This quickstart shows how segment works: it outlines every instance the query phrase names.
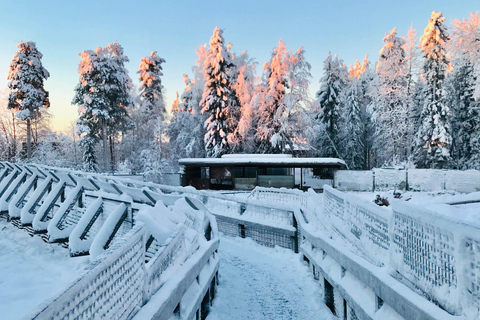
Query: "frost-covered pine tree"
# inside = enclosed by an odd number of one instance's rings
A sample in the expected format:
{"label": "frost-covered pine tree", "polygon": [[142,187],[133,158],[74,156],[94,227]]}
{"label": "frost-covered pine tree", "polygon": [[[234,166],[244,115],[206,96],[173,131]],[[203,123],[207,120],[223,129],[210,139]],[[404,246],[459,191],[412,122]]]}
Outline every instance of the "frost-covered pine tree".
{"label": "frost-covered pine tree", "polygon": [[205,123],[206,132],[205,137],[205,148],[208,157],[220,157],[221,155],[229,152],[231,147],[228,141],[228,135],[236,129],[234,126],[238,119],[233,119],[235,112],[239,107],[238,101],[234,90],[231,83],[231,79],[228,73],[232,69],[231,61],[231,57],[224,44],[223,31],[216,27],[210,40],[210,48],[204,64],[204,69],[205,87],[200,104],[202,113],[207,115],[207,119]]}
{"label": "frost-covered pine tree", "polygon": [[255,153],[255,131],[257,120],[255,101],[255,90],[256,82],[255,71],[256,63],[250,58],[246,52],[244,52],[235,59],[234,63],[237,67],[236,78],[233,85],[240,105],[240,117],[235,132],[229,136],[229,143],[233,146],[235,154],[243,152],[248,153]]}
{"label": "frost-covered pine tree", "polygon": [[[452,148],[452,156],[454,164],[453,166],[459,169],[466,169],[472,165],[476,168],[480,167],[480,163],[474,164],[471,160],[472,156],[476,156],[472,152],[472,143],[479,132],[480,126],[480,102],[474,99],[475,82],[474,69],[471,63],[464,57],[453,60],[454,67],[445,80],[446,103],[449,107],[451,111],[452,139],[453,137]],[[478,162],[480,154],[475,157]],[[474,148],[473,151],[478,151]]]}
{"label": "frost-covered pine tree", "polygon": [[280,39],[279,45],[275,48],[270,61],[264,64],[264,83],[258,86],[256,90],[256,95],[258,110],[258,121],[256,135],[258,153],[283,153],[292,152],[294,147],[293,142],[298,133],[302,109],[308,98],[308,83],[310,75],[310,65],[305,61],[303,48],[299,48],[296,53],[288,52],[285,45]]}
{"label": "frost-covered pine tree", "polygon": [[447,102],[451,109],[452,121],[452,131],[453,141],[452,154],[457,168],[464,169],[471,168],[480,169],[480,140],[478,132],[480,132],[480,25],[479,13],[471,13],[469,20],[454,20],[451,40],[449,44],[450,52],[455,58],[453,61],[453,70],[447,75],[446,84]]}
{"label": "frost-covered pine tree", "polygon": [[321,155],[328,157],[341,157],[338,151],[339,141],[338,136],[339,132],[338,121],[340,116],[339,112],[340,104],[340,94],[345,87],[348,72],[342,60],[340,60],[336,54],[333,58],[330,52],[324,62],[324,75],[320,81],[320,89],[317,91],[315,104],[321,109],[317,119],[324,124],[325,130],[322,137],[319,138],[321,142],[321,147],[317,145],[317,149],[321,150]]}
{"label": "frost-covered pine tree", "polygon": [[95,171],[99,168],[95,152],[96,144],[103,139],[103,159],[105,172],[114,165],[114,156],[112,151],[109,159],[108,143],[110,139],[110,150],[113,151],[114,136],[120,131],[125,129],[129,122],[127,108],[133,105],[134,101],[131,97],[132,82],[124,65],[129,60],[123,53],[123,48],[117,43],[113,43],[105,47],[97,47],[96,51],[86,50],[79,54],[82,59],[79,64],[80,83],[75,87],[75,95],[71,103],[78,106],[80,115],[77,125],[78,134],[82,134],[81,145],[84,149],[84,165],[86,170]]}
{"label": "frost-covered pine tree", "polygon": [[[140,83],[140,91],[137,97],[138,104],[131,110],[130,115],[132,124],[128,134],[123,136],[120,145],[120,154],[122,158],[124,169],[134,174],[141,173],[145,173],[146,162],[157,157],[158,163],[164,163],[159,160],[164,156],[161,137],[164,130],[164,121],[167,115],[163,96],[162,75],[162,64],[166,61],[159,57],[154,50],[150,56],[142,58],[138,71]],[[149,157],[143,157],[139,156],[144,150],[148,150]],[[158,181],[158,177],[152,177],[153,180]]]}
{"label": "frost-covered pine tree", "polygon": [[44,88],[44,81],[49,77],[49,73],[43,66],[41,60],[43,56],[36,46],[35,42],[20,42],[17,46],[19,50],[14,55],[14,57],[10,63],[8,77],[9,82],[8,86],[11,91],[8,100],[8,108],[17,110],[16,115],[19,119],[26,121],[26,128],[27,134],[26,136],[27,158],[32,157],[32,130],[31,126],[32,120],[42,117],[39,111],[41,107],[49,107],[49,94]]}
{"label": "frost-covered pine tree", "polygon": [[451,166],[451,147],[452,143],[450,123],[449,119],[450,113],[448,106],[445,105],[445,100],[443,86],[448,63],[446,55],[446,43],[448,39],[446,28],[443,24],[446,18],[442,16],[441,12],[433,11],[429,23],[425,29],[420,41],[425,60],[423,70],[423,74],[426,81],[426,85],[425,100],[421,117],[421,125],[416,138],[416,143],[414,157],[415,164],[421,168],[447,168]]}
{"label": "frost-covered pine tree", "polygon": [[410,154],[410,147],[413,141],[413,124],[408,120],[413,104],[411,97],[408,93],[408,67],[406,53],[404,49],[405,44],[405,40],[396,35],[396,27],[384,36],[383,42],[385,43],[381,50],[377,67],[378,82],[375,95],[372,102],[373,112],[373,117],[375,130],[373,144],[373,148],[375,152],[378,165],[390,164],[393,160],[398,161],[406,161]]}
{"label": "frost-covered pine tree", "polygon": [[162,122],[166,113],[163,95],[163,88],[161,78],[163,76],[162,69],[162,63],[166,63],[164,59],[158,56],[156,51],[152,51],[150,56],[141,58],[141,63],[137,72],[139,74],[140,86],[140,111],[156,117],[162,117]]}
{"label": "frost-covered pine tree", "polygon": [[338,139],[339,143],[338,150],[342,158],[347,164],[349,169],[363,169],[365,162],[365,144],[364,140],[365,134],[365,128],[362,113],[362,83],[360,79],[353,77],[345,90],[342,91],[340,97],[341,104],[340,111],[340,117],[338,120],[341,125],[339,126]]}
{"label": "frost-covered pine tree", "polygon": [[172,118],[167,128],[166,134],[169,138],[169,147],[170,158],[175,165],[180,158],[191,157],[205,157],[205,148],[204,144],[205,130],[204,125],[206,118],[206,114],[201,113],[200,101],[202,100],[202,96],[205,83],[203,71],[203,67],[207,54],[207,47],[202,45],[196,52],[199,57],[195,65],[192,69],[194,74],[191,80],[187,75],[183,75],[186,87],[179,100],[178,107],[172,105]]}
{"label": "frost-covered pine tree", "polygon": [[464,19],[460,21],[456,19],[452,21],[454,26],[452,33],[452,48],[455,54],[464,56],[474,68],[475,86],[474,97],[477,101],[480,100],[480,21],[479,12],[475,13],[471,12],[469,20]]}

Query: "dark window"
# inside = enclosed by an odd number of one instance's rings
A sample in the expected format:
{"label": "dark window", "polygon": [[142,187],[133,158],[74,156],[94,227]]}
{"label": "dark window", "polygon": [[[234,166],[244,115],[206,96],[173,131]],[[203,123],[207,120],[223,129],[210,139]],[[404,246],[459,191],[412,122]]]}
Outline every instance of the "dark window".
{"label": "dark window", "polygon": [[331,311],[333,315],[335,315],[334,294],[333,286],[325,279],[324,282],[324,293],[325,303],[327,306]]}
{"label": "dark window", "polygon": [[234,170],[235,178],[255,178],[256,176],[256,171],[257,173],[256,167],[235,167]]}
{"label": "dark window", "polygon": [[245,238],[246,236],[245,225],[239,224],[240,234],[241,238]]}
{"label": "dark window", "polygon": [[201,178],[208,178],[206,179],[210,178],[210,168],[208,167],[202,167],[201,170]]}

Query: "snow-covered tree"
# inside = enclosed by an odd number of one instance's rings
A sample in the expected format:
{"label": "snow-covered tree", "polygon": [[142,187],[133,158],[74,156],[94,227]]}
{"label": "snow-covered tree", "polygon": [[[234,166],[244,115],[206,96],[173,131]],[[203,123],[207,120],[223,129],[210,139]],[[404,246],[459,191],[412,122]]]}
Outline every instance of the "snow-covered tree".
{"label": "snow-covered tree", "polygon": [[339,130],[338,126],[340,105],[340,94],[345,87],[348,75],[348,72],[342,60],[340,60],[336,54],[333,58],[330,52],[324,62],[324,75],[320,80],[320,89],[317,91],[315,104],[319,107],[320,111],[318,115],[318,120],[324,124],[325,131],[316,143],[316,147],[321,153],[320,155],[328,157],[341,157],[338,151],[339,140],[338,138]]}
{"label": "snow-covered tree", "polygon": [[445,104],[443,85],[448,64],[446,53],[446,42],[448,39],[446,28],[443,24],[445,19],[440,12],[433,11],[429,23],[425,29],[420,41],[425,60],[423,71],[423,75],[426,81],[426,87],[425,100],[421,117],[422,123],[418,132],[416,142],[414,159],[417,167],[428,168],[448,168],[451,164],[451,156],[450,151],[452,143],[450,123],[449,120],[449,108]]}
{"label": "snow-covered tree", "polygon": [[364,140],[365,136],[365,126],[362,113],[362,103],[363,93],[361,80],[355,76],[361,77],[358,74],[353,77],[345,90],[341,92],[340,99],[341,102],[339,123],[341,124],[339,129],[338,138],[339,143],[338,150],[342,158],[347,164],[349,169],[362,169],[365,164],[365,144]]}
{"label": "snow-covered tree", "polygon": [[414,85],[414,79],[413,75],[418,73],[418,55],[417,34],[415,29],[411,26],[408,31],[407,36],[403,38],[405,42],[404,43],[403,48],[405,52],[406,57],[405,58],[407,66],[407,92],[409,95],[412,93],[412,89]]}
{"label": "snow-covered tree", "polygon": [[453,20],[452,43],[451,48],[456,56],[464,56],[474,68],[475,84],[475,88],[474,97],[477,101],[480,100],[480,22],[479,13],[470,12],[470,20],[463,19],[461,21],[457,19]]}
{"label": "snow-covered tree", "polygon": [[8,108],[17,110],[16,115],[19,119],[26,121],[26,133],[27,158],[30,158],[32,154],[32,133],[31,120],[41,118],[40,107],[49,107],[49,94],[44,88],[44,81],[50,76],[47,70],[43,66],[41,60],[43,56],[36,46],[35,42],[20,42],[18,46],[18,50],[14,55],[14,57],[10,63],[8,77],[9,82],[8,85],[11,91],[8,100]]}
{"label": "snow-covered tree", "polygon": [[228,136],[229,142],[234,153],[239,153],[244,152],[251,153],[255,152],[255,148],[254,139],[256,123],[256,116],[254,100],[256,82],[258,82],[255,75],[256,63],[248,56],[247,52],[243,52],[241,55],[234,57],[233,63],[236,67],[232,77],[234,77],[233,86],[235,90],[240,107],[240,113],[237,125],[235,131]]}
{"label": "snow-covered tree", "polygon": [[476,168],[480,168],[480,162],[476,164],[471,161],[472,156],[476,156],[477,162],[480,155],[472,154],[472,150],[478,152],[478,149],[471,145],[477,136],[480,129],[480,101],[475,101],[474,96],[475,84],[474,69],[471,63],[464,57],[453,60],[454,67],[451,73],[448,74],[445,81],[446,103],[449,107],[451,111],[452,136],[453,140],[452,147],[452,156],[455,164],[454,167],[461,169],[466,169],[470,166]]}
{"label": "snow-covered tree", "polygon": [[156,51],[153,51],[150,56],[141,58],[141,63],[137,72],[139,74],[140,86],[140,99],[141,103],[140,110],[151,115],[164,118],[166,113],[163,95],[163,88],[161,78],[163,76],[162,69],[162,63],[166,63],[164,59],[158,56]]}
{"label": "snow-covered tree", "polygon": [[230,150],[230,145],[228,141],[228,135],[236,130],[235,123],[239,121],[235,119],[236,110],[240,109],[236,95],[231,83],[231,79],[228,73],[232,67],[230,54],[225,46],[223,36],[223,30],[216,27],[210,40],[210,48],[204,64],[204,69],[205,87],[200,104],[202,113],[207,115],[207,119],[205,123],[206,132],[205,137],[205,147],[208,157],[219,157]]}
{"label": "snow-covered tree", "polygon": [[445,87],[447,104],[451,108],[452,136],[453,140],[452,151],[452,155],[457,168],[463,169],[470,168],[480,168],[480,148],[478,134],[480,126],[480,21],[478,13],[471,13],[469,20],[454,20],[451,40],[449,43],[450,54],[454,57],[453,64],[453,70],[447,75]]}
{"label": "snow-covered tree", "polygon": [[123,48],[117,43],[113,43],[105,47],[97,47],[96,51],[86,50],[79,54],[82,59],[79,64],[80,83],[75,87],[75,95],[71,103],[78,106],[80,115],[78,122],[78,133],[82,135],[81,145],[84,149],[84,162],[86,170],[95,171],[98,164],[95,153],[95,145],[103,139],[103,154],[104,170],[107,171],[109,167],[113,170],[114,160],[114,154],[110,151],[110,166],[108,158],[108,143],[110,139],[110,150],[113,151],[114,137],[129,124],[127,108],[133,105],[134,101],[131,97],[132,82],[124,65],[129,60],[123,53]]}
{"label": "snow-covered tree", "polygon": [[258,152],[265,153],[284,153],[293,151],[295,137],[298,130],[298,124],[299,118],[303,105],[308,99],[308,83],[310,75],[310,65],[305,61],[303,48],[299,48],[296,53],[288,52],[285,45],[280,39],[279,45],[275,48],[270,61],[264,64],[264,83],[258,86],[256,96],[258,108],[258,123],[257,127],[256,138],[258,145]]}
{"label": "snow-covered tree", "polygon": [[194,75],[191,80],[187,75],[183,75],[185,82],[185,89],[181,96],[177,107],[176,101],[172,107],[172,118],[167,128],[167,135],[169,139],[169,148],[170,158],[174,164],[181,158],[188,157],[205,157],[205,151],[204,143],[205,131],[204,125],[206,118],[206,114],[201,113],[200,103],[202,96],[205,82],[203,71],[203,67],[207,54],[207,47],[202,45],[196,52],[199,58],[192,70]]}
{"label": "snow-covered tree", "polygon": [[[128,133],[122,136],[119,147],[120,162],[122,163],[123,170],[133,174],[144,173],[146,166],[145,159],[152,159],[158,156],[157,162],[162,164],[161,159],[167,155],[163,152],[162,136],[165,129],[164,125],[164,121],[167,115],[163,96],[162,75],[162,63],[166,62],[153,51],[150,56],[141,58],[141,63],[137,72],[140,82],[140,91],[137,97],[137,104],[131,109],[130,114],[131,125],[129,128]],[[144,150],[148,150],[149,157],[141,157],[140,155]]]}
{"label": "snow-covered tree", "polygon": [[405,44],[405,40],[396,35],[396,27],[384,36],[383,42],[385,43],[381,50],[377,67],[378,80],[376,93],[373,99],[373,116],[375,127],[375,133],[373,145],[375,152],[378,166],[390,163],[393,159],[397,159],[401,161],[406,161],[410,154],[410,147],[413,141],[413,128],[412,124],[408,119],[410,115],[410,111],[413,107],[413,102],[408,92],[408,67],[406,53],[404,49]]}

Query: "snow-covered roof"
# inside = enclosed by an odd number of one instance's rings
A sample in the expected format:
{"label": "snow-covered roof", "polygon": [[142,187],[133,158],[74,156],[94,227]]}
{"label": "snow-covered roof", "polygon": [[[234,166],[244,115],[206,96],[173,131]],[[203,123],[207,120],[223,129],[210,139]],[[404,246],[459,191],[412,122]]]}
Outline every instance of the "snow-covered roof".
{"label": "snow-covered roof", "polygon": [[292,158],[292,155],[290,154],[225,154],[220,157],[222,158]]}
{"label": "snow-covered roof", "polygon": [[187,166],[259,166],[282,167],[289,167],[294,168],[305,167],[309,168],[318,167],[341,167],[345,166],[345,162],[343,160],[336,158],[295,158],[273,157],[264,157],[263,155],[258,157],[252,157],[249,155],[245,157],[239,157],[211,158],[185,158],[179,160],[179,164]]}

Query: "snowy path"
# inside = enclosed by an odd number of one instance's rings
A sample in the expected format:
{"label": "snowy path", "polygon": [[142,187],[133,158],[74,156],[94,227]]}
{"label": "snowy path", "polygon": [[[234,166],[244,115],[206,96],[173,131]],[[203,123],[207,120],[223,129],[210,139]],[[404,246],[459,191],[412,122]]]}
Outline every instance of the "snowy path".
{"label": "snowy path", "polygon": [[314,319],[335,319],[321,300],[320,288],[309,272],[308,267],[300,261],[300,257],[287,249],[263,247],[248,239],[222,237],[219,250],[220,256],[219,287],[207,320],[243,319],[266,320],[293,319],[309,320]]}

